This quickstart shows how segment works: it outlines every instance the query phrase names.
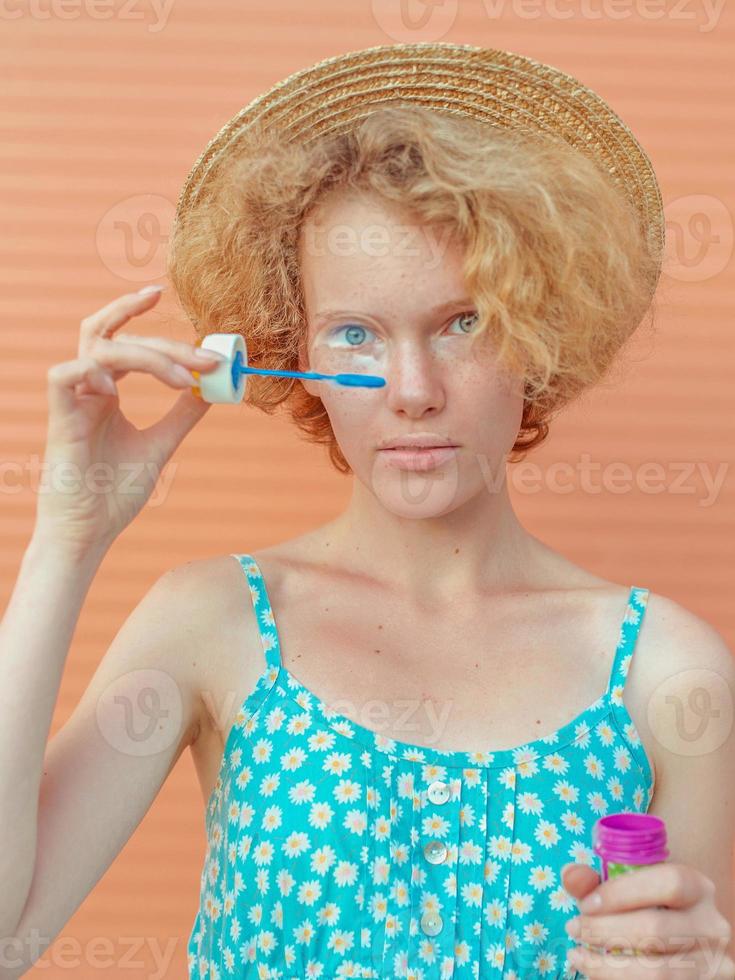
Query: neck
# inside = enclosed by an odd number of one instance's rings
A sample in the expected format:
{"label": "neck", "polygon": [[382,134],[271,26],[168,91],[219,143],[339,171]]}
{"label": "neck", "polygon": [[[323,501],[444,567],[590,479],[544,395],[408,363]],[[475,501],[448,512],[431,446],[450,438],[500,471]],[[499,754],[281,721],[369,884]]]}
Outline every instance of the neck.
{"label": "neck", "polygon": [[387,509],[355,478],[349,507],[330,525],[330,552],[352,573],[372,577],[394,593],[420,605],[451,600],[532,588],[546,551],[545,546],[523,528],[517,518],[508,495],[506,481],[498,492],[491,495],[480,495],[448,514],[433,518],[413,519],[395,515]]}

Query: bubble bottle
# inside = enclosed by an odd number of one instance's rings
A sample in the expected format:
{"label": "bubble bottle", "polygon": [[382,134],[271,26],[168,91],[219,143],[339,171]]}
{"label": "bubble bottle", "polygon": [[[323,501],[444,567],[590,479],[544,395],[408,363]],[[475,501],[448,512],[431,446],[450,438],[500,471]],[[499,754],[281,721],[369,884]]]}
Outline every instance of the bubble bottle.
{"label": "bubble bottle", "polygon": [[593,849],[601,861],[602,869],[602,880],[607,880],[625,872],[643,866],[660,863],[666,860],[669,855],[665,822],[655,815],[633,812],[620,812],[605,816],[597,820],[592,829]]}
{"label": "bubble bottle", "polygon": [[[600,860],[602,868],[601,880],[605,881],[624,873],[647,866],[664,862],[669,855],[665,822],[655,815],[624,811],[605,816],[597,820],[592,828],[593,850]],[[626,950],[616,946],[609,950],[610,955],[622,955]],[[627,955],[638,955],[634,950]]]}

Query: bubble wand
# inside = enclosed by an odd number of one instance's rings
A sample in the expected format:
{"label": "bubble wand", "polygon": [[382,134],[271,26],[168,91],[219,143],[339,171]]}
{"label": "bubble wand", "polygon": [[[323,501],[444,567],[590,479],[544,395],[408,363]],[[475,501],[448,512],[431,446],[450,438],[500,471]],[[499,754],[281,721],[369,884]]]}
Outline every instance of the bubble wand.
{"label": "bubble wand", "polygon": [[285,371],[255,368],[247,365],[247,351],[245,341],[241,334],[225,333],[208,334],[197,346],[205,350],[211,350],[223,355],[223,359],[214,370],[204,373],[193,370],[192,374],[197,378],[199,384],[192,389],[195,395],[208,402],[217,403],[238,403],[242,401],[246,388],[245,376],[251,374],[300,378],[331,382],[348,387],[383,387],[386,383],[385,379],[376,375],[342,373],[331,375],[315,372]]}

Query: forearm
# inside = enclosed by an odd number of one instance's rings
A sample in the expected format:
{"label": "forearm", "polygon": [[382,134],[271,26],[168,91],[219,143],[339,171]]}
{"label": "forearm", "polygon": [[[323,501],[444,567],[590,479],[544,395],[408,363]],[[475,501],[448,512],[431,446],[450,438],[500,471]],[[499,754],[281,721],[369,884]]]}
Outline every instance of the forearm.
{"label": "forearm", "polygon": [[0,905],[0,937],[10,935],[20,919],[32,881],[35,862],[38,800],[47,741],[67,655],[85,597],[104,555],[102,551],[82,557],[71,556],[51,542],[33,537],[23,557],[18,577],[0,625],[0,880],[3,884]]}

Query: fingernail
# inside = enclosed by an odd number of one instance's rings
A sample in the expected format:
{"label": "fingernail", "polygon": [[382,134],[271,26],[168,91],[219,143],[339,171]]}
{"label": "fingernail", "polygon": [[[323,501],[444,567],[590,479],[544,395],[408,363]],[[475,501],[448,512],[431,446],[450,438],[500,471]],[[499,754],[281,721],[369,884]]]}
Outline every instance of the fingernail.
{"label": "fingernail", "polygon": [[140,289],[138,292],[138,295],[145,295],[150,294],[162,291],[167,287],[162,284],[157,284],[155,285],[149,285]]}
{"label": "fingernail", "polygon": [[224,355],[214,351],[198,348],[194,352],[195,356],[203,360],[217,360],[224,359]]}
{"label": "fingernail", "polygon": [[578,907],[581,912],[584,913],[594,912],[600,908],[602,903],[602,899],[599,893],[593,893],[588,895],[578,903]]}

